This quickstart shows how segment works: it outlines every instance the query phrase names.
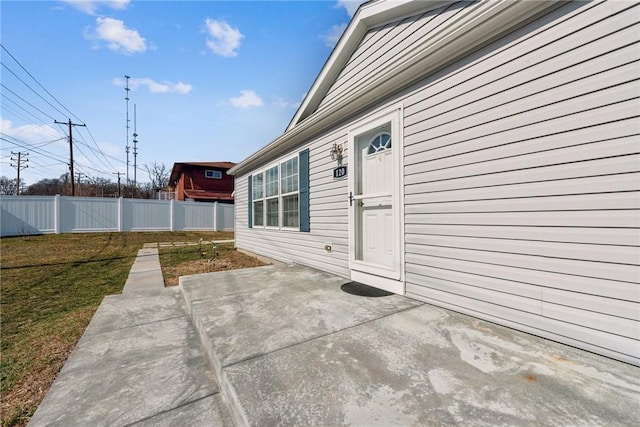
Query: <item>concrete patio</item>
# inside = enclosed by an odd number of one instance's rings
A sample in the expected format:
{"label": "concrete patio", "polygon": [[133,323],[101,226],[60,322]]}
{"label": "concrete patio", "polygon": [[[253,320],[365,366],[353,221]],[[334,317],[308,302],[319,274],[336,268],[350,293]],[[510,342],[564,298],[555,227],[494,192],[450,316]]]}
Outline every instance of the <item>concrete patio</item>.
{"label": "concrete patio", "polygon": [[347,294],[340,289],[349,280],[291,264],[182,277],[178,287],[106,297],[85,333],[29,425],[255,425],[360,425],[364,426],[453,425],[635,425],[640,417],[640,368],[396,295],[375,298]]}

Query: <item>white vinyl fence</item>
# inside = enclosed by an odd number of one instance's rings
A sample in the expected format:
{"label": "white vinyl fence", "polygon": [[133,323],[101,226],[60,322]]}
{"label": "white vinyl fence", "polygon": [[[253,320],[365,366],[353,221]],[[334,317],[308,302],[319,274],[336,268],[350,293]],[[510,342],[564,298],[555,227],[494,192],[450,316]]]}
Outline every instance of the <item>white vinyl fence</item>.
{"label": "white vinyl fence", "polygon": [[234,205],[219,203],[207,203],[115,198],[67,197],[57,196],[0,196],[1,213],[0,217],[1,231],[0,236],[28,235],[50,233],[139,231],[174,231],[187,230],[210,231],[232,231],[234,226]]}

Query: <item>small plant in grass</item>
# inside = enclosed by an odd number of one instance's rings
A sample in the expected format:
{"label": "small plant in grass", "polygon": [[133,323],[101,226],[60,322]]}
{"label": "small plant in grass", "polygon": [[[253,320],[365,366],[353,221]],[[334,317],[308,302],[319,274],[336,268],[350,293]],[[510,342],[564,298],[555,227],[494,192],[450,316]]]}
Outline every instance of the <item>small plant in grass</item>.
{"label": "small plant in grass", "polygon": [[161,248],[159,252],[162,271],[165,283],[165,286],[175,286],[179,284],[179,277],[183,276],[213,272],[245,268],[256,267],[266,265],[256,258],[240,252],[235,249],[232,243],[212,244],[202,244],[194,246]]}

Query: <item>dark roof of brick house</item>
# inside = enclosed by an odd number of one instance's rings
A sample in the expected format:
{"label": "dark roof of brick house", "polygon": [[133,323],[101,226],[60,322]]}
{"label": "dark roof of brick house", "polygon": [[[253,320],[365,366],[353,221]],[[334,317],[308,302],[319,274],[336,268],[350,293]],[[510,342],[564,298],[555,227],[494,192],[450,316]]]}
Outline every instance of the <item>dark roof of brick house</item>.
{"label": "dark roof of brick house", "polygon": [[206,190],[201,190],[185,189],[184,192],[186,197],[196,200],[220,200],[233,201],[234,199],[232,195],[228,193]]}

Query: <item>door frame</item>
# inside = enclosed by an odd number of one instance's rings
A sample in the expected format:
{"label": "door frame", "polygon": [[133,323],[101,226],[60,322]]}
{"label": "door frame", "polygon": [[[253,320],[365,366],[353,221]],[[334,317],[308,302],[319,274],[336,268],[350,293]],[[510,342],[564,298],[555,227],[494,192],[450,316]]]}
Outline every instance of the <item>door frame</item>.
{"label": "door frame", "polygon": [[348,191],[350,196],[355,193],[355,181],[362,172],[356,166],[360,154],[357,149],[356,138],[380,126],[390,123],[392,140],[393,178],[393,198],[392,207],[394,218],[394,246],[396,269],[392,278],[379,274],[375,269],[355,259],[356,253],[356,208],[355,203],[348,202],[348,227],[349,269],[350,279],[401,295],[405,295],[404,240],[404,168],[403,107],[401,103],[378,111],[352,124],[348,130],[348,143],[347,152],[350,159],[350,172],[348,176]]}

